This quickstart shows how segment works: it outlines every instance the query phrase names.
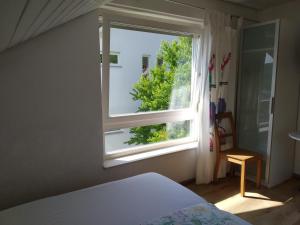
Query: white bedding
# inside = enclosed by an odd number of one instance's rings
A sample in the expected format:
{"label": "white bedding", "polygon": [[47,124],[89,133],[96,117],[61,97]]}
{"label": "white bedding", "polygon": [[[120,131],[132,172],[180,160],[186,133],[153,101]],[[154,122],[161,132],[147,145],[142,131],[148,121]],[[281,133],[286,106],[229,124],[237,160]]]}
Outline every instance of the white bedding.
{"label": "white bedding", "polygon": [[152,173],[148,173],[104,184],[81,190],[39,200],[8,209],[0,212],[0,224],[3,225],[138,225],[150,220],[170,213],[176,210],[200,203],[206,202],[205,200],[184,187],[169,179],[158,174]]}

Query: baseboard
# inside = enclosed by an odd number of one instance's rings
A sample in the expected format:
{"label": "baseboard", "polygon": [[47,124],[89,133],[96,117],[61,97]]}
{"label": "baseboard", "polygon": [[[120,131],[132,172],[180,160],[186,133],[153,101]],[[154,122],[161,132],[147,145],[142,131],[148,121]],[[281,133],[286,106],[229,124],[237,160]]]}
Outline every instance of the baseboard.
{"label": "baseboard", "polygon": [[[256,176],[252,175],[247,175],[246,178],[246,180],[252,181],[252,182],[256,183]],[[266,182],[265,179],[262,179],[261,181],[261,185],[265,187],[269,187],[268,186]],[[237,172],[234,174],[240,176],[240,172]]]}
{"label": "baseboard", "polygon": [[194,179],[196,178],[190,178],[192,179],[185,180],[179,183],[184,186],[191,184],[194,184],[196,180]]}
{"label": "baseboard", "polygon": [[[194,184],[196,180],[195,178],[190,178],[192,179],[183,180],[185,181],[179,182],[179,183],[184,186],[191,184]],[[246,180],[247,180],[251,181],[255,183],[256,181],[256,177],[254,176],[248,175],[247,177],[246,175]],[[262,178],[261,184],[262,186],[267,187],[268,187],[265,180],[263,179]],[[295,178],[299,178],[300,180],[300,175],[296,174],[294,174],[295,176]],[[235,176],[240,176],[240,173],[239,172],[235,172]]]}
{"label": "baseboard", "polygon": [[297,179],[300,179],[300,174],[293,173],[293,177]]}

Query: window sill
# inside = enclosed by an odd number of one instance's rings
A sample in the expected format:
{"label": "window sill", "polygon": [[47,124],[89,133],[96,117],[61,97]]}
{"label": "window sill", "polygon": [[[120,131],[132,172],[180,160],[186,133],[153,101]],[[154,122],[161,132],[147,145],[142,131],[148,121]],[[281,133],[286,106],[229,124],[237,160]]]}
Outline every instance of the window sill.
{"label": "window sill", "polygon": [[105,132],[105,134],[113,134],[124,133],[124,130],[122,129],[117,129],[119,130],[114,130]]}
{"label": "window sill", "polygon": [[121,68],[122,68],[122,66],[118,64],[110,64],[110,67]]}
{"label": "window sill", "polygon": [[104,168],[108,168],[120,165],[134,162],[146,159],[160,156],[177,152],[182,151],[190,150],[192,149],[196,149],[198,145],[198,142],[190,142],[192,143],[188,143],[174,146],[155,150],[136,154],[117,158],[114,159],[104,160],[103,166]]}

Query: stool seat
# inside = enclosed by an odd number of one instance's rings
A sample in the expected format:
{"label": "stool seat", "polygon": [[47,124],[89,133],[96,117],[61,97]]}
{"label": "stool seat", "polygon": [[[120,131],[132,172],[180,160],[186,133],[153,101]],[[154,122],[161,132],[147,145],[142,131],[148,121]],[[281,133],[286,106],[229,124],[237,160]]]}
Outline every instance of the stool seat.
{"label": "stool seat", "polygon": [[258,158],[263,158],[258,154],[250,151],[238,149],[237,148],[235,149],[231,149],[225,150],[220,152],[220,154],[224,157],[230,158],[242,161],[249,160],[256,160]]}

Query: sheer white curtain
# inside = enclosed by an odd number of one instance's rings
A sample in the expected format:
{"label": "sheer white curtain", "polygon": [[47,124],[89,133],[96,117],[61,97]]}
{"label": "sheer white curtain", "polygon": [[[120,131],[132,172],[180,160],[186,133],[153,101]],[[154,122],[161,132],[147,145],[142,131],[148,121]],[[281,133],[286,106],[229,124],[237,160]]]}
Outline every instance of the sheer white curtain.
{"label": "sheer white curtain", "polygon": [[[208,183],[212,181],[215,162],[215,153],[212,134],[212,127],[215,114],[219,112],[229,111],[233,111],[234,103],[234,98],[228,102],[228,97],[233,98],[232,94],[235,88],[229,82],[235,81],[236,67],[236,49],[237,43],[236,32],[230,26],[230,16],[216,11],[205,11],[204,26],[201,37],[193,41],[193,63],[192,70],[195,78],[196,84],[192,90],[194,98],[199,100],[197,121],[198,127],[197,134],[199,138],[199,145],[197,151],[196,183]],[[224,176],[226,172],[226,165],[224,164],[221,168],[220,176]],[[228,107],[233,108],[228,110]]]}

